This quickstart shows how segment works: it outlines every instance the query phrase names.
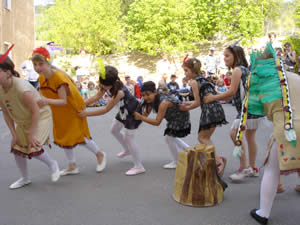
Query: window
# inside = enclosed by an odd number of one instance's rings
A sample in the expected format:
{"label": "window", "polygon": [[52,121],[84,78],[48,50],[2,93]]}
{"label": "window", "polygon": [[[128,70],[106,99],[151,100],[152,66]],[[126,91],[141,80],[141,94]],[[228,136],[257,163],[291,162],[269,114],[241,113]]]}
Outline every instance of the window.
{"label": "window", "polygon": [[4,8],[11,10],[11,0],[4,0]]}

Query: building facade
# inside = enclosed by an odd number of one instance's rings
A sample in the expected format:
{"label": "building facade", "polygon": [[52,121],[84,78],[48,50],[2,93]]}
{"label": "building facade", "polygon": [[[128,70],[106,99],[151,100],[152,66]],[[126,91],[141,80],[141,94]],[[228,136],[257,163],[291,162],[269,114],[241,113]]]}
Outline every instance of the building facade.
{"label": "building facade", "polygon": [[25,59],[28,59],[34,47],[35,36],[34,23],[34,0],[0,0],[0,51],[2,55],[12,44],[16,44],[10,54],[10,56],[14,62],[17,70],[19,72],[19,68]]}

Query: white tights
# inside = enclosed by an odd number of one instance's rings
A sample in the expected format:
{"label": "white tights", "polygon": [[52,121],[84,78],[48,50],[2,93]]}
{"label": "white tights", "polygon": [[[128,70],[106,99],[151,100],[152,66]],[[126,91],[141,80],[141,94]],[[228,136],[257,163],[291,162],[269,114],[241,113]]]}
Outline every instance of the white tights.
{"label": "white tights", "polygon": [[143,168],[142,162],[141,159],[138,148],[137,147],[135,139],[135,130],[129,130],[125,128],[123,133],[121,130],[125,127],[124,126],[122,123],[117,120],[114,120],[111,128],[111,132],[116,139],[117,139],[124,149],[126,153],[130,153],[132,157],[134,165],[134,168]]}
{"label": "white tights", "polygon": [[264,169],[264,173],[261,185],[260,198],[260,208],[257,212],[257,214],[263,217],[268,218],[269,218],[274,199],[275,199],[278,183],[278,178],[280,174],[279,164],[278,160],[277,145],[275,140],[272,146],[270,154],[269,159]]}
{"label": "white tights", "polygon": [[[22,178],[26,180],[29,179],[28,173],[27,160],[27,159],[21,156],[15,154],[15,160],[21,174]],[[55,160],[54,160],[51,158],[46,150],[44,150],[44,151],[41,155],[33,157],[44,163],[48,166],[52,173],[55,172],[56,168]]]}
{"label": "white tights", "polygon": [[[85,137],[84,136],[85,142],[84,146],[93,153],[97,156],[97,155],[100,151],[99,147],[97,145],[92,139],[89,139]],[[73,149],[64,149],[64,151],[69,163],[71,164],[72,163],[76,163],[75,155]]]}
{"label": "white tights", "polygon": [[179,138],[174,137],[166,135],[165,138],[166,141],[169,147],[170,152],[174,162],[175,160],[177,163],[178,157],[178,147],[181,150],[183,150],[188,147],[189,147],[186,143]]}

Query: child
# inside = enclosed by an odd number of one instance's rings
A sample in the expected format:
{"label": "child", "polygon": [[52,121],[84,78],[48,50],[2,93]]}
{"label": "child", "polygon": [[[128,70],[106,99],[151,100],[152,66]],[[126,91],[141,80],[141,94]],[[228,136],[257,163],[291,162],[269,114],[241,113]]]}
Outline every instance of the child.
{"label": "child", "polygon": [[[232,45],[224,49],[224,60],[227,67],[232,70],[231,83],[230,88],[226,92],[216,95],[210,95],[205,97],[204,102],[207,103],[213,102],[219,100],[228,100],[233,98],[238,115],[233,123],[231,130],[231,137],[233,142],[235,143],[236,133],[237,133],[240,121],[240,117],[242,112],[242,103],[244,95],[246,88],[246,84],[247,78],[249,74],[248,63],[245,57],[244,50],[240,46]],[[253,115],[248,112],[248,118],[246,126],[246,138],[248,143],[249,159],[249,165],[247,165],[244,145],[242,145],[243,152],[240,158],[240,168],[233,174],[229,177],[233,181],[238,181],[243,180],[247,177],[258,177],[259,173],[258,168],[255,167],[256,155],[257,151],[256,138],[256,130],[260,124],[260,120],[261,116]]]}
{"label": "child", "polygon": [[76,81],[76,86],[78,90],[80,93],[80,94],[84,100],[87,99],[87,94],[83,89],[82,85],[80,81]]}
{"label": "child", "polygon": [[169,91],[169,93],[171,96],[178,97],[179,86],[177,82],[175,81],[177,77],[176,76],[175,74],[172,74],[170,78],[171,80],[167,85],[167,87]]}
{"label": "child", "polygon": [[190,91],[190,86],[188,86],[188,80],[184,77],[182,80],[183,87],[182,85],[182,87],[179,91],[179,99],[184,102],[185,101],[189,101],[190,92],[191,90]]}
{"label": "child", "polygon": [[[128,90],[123,84],[120,80],[118,76],[118,71],[115,67],[109,66],[105,66],[100,74],[99,80],[100,82],[100,90],[97,94],[86,101],[86,104],[89,104],[98,100],[107,92],[111,97],[109,101],[106,106],[94,111],[80,111],[78,115],[81,117],[102,115],[107,113],[119,102],[119,111],[116,116],[111,129],[111,132],[119,142],[125,150],[124,152],[120,152],[118,155],[119,158],[122,158],[128,155],[132,155],[134,167],[129,170],[124,174],[129,175],[135,175],[143,173],[146,171],[143,166],[137,146],[135,140],[135,132],[141,123],[141,121],[135,120],[133,113],[137,110],[142,110],[138,108],[139,102]],[[120,131],[124,127],[124,134]]]}
{"label": "child", "polygon": [[176,98],[172,96],[167,96],[158,94],[156,90],[155,83],[150,81],[144,83],[141,90],[143,99],[144,99],[145,103],[150,104],[148,108],[146,114],[149,114],[152,109],[157,113],[156,119],[149,118],[137,112],[134,113],[136,120],[141,120],[145,122],[158,127],[164,118],[167,120],[167,127],[165,130],[164,134],[166,137],[166,141],[169,147],[173,160],[173,161],[163,166],[166,169],[173,169],[177,167],[177,162],[178,148],[183,150],[189,146],[179,138],[184,137],[190,134],[191,125],[189,112],[184,112],[179,110],[178,105],[182,103]]}
{"label": "child", "polygon": [[56,182],[60,177],[60,172],[57,162],[50,157],[47,152],[43,149],[43,145],[47,144],[49,139],[51,123],[51,112],[49,106],[40,109],[37,103],[40,98],[38,91],[28,82],[18,77],[18,73],[14,69],[14,64],[6,54],[0,56],[0,105],[7,125],[12,135],[11,148],[11,152],[15,154],[15,160],[21,174],[21,178],[12,184],[10,185],[10,189],[20,188],[31,183],[28,175],[27,162],[26,158],[30,159],[33,157],[41,161],[47,165],[51,171],[51,178],[52,182]]}
{"label": "child", "polygon": [[[218,94],[223,93],[227,91],[227,88],[226,87],[223,79],[219,78],[216,83],[216,91]],[[223,100],[219,102],[221,103],[222,104],[226,103],[227,102]]]}
{"label": "child", "polygon": [[159,94],[168,95],[168,90],[164,81],[162,80],[161,79],[158,83],[158,89],[157,90]]}
{"label": "child", "polygon": [[[216,126],[220,126],[228,123],[226,120],[224,111],[221,104],[219,102],[215,101],[209,104],[204,104],[203,99],[206,95],[211,94],[217,94],[213,85],[200,75],[201,63],[198,59],[194,58],[188,60],[184,62],[182,66],[185,73],[186,79],[192,79],[191,85],[193,93],[195,100],[190,102],[186,102],[185,105],[181,105],[180,109],[185,110],[191,110],[197,107],[201,106],[201,110],[200,125],[198,132],[198,139],[201,144],[212,145],[211,137],[216,128]],[[220,157],[216,153],[216,159],[218,170],[218,174],[222,177],[226,164],[226,160],[224,157]]]}
{"label": "child", "polygon": [[[88,84],[87,88],[88,87],[86,94],[87,92],[87,99],[93,96],[97,93],[97,88],[96,90],[94,82],[90,81],[89,80]],[[99,100],[98,102],[88,105],[88,107],[95,107],[100,106]]]}
{"label": "child", "polygon": [[69,163],[68,168],[62,171],[60,175],[70,175],[79,173],[74,154],[73,149],[77,144],[82,144],[96,156],[98,164],[97,162],[96,172],[101,172],[105,168],[106,162],[105,153],[100,151],[99,148],[91,138],[86,118],[78,118],[77,111],[85,107],[84,101],[76,87],[67,74],[51,65],[50,53],[46,48],[41,47],[34,50],[32,56],[32,60],[34,65],[34,69],[40,74],[39,79],[40,91],[43,96],[41,100],[38,102],[40,107],[50,105],[52,111],[53,123],[53,129],[54,143],[63,148]]}

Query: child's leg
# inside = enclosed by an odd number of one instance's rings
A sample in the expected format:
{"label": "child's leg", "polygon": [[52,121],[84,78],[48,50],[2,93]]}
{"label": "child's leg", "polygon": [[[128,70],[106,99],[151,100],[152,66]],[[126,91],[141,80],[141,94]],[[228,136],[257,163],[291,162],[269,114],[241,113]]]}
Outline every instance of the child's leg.
{"label": "child's leg", "polygon": [[57,162],[51,158],[46,150],[44,150],[44,151],[41,155],[33,157],[39,160],[47,165],[51,171],[51,178],[53,182],[57,182],[60,177],[60,171]]}
{"label": "child's leg", "polygon": [[130,152],[128,148],[126,141],[125,143],[125,138],[123,133],[121,133],[121,129],[125,126],[122,123],[117,120],[114,120],[112,125],[111,130],[112,135],[116,138],[125,150],[125,151],[118,154],[119,157],[124,157],[126,155],[130,154]]}
{"label": "child's leg", "polygon": [[175,138],[174,140],[176,143],[178,148],[182,149],[183,150],[189,147],[189,145],[185,143],[182,139],[178,138]]}
{"label": "child's leg", "polygon": [[76,161],[73,149],[64,149],[65,154],[68,160],[68,166],[67,170],[70,171],[75,170],[73,169],[77,168]]}
{"label": "child's leg", "polygon": [[177,147],[176,138],[166,135],[165,138],[166,141],[168,145],[173,161],[177,163],[178,157],[178,152]]}
{"label": "child's leg", "polygon": [[268,218],[270,214],[274,199],[275,199],[278,182],[278,178],[280,174],[280,172],[278,160],[277,145],[275,141],[274,142],[272,146],[270,154],[269,159],[264,169],[264,173],[261,185],[260,200],[260,208],[257,212],[258,215]]}
{"label": "child's leg", "polygon": [[134,164],[134,168],[135,168],[139,169],[144,168],[142,164],[142,163],[139,151],[136,144],[135,137],[135,131],[137,130],[131,130],[125,129],[124,132],[124,138],[126,146],[128,146],[129,153],[132,155],[133,162]]}
{"label": "child's leg", "polygon": [[89,138],[84,137],[86,145],[85,143],[85,146],[86,148],[96,155],[97,159],[99,165],[103,163],[102,162],[104,158],[104,153],[100,151],[99,147],[98,146],[92,139],[87,139]]}
{"label": "child's leg", "polygon": [[21,178],[19,179],[8,187],[11,189],[15,189],[20,188],[32,182],[29,179],[28,174],[27,163],[27,159],[17,155],[15,155],[15,160],[21,174]]}
{"label": "child's leg", "polygon": [[250,130],[246,130],[246,132],[245,134],[248,145],[249,163],[249,164],[251,168],[255,168],[256,157],[257,153],[256,135],[256,129],[252,129]]}
{"label": "child's leg", "polygon": [[17,155],[13,155],[15,156],[15,160],[20,172],[22,177],[20,178],[24,180],[29,180],[28,171],[27,163],[27,159],[23,157]]}
{"label": "child's leg", "polygon": [[46,150],[44,150],[44,151],[41,155],[33,157],[36,158],[38,160],[39,160],[44,163],[48,166],[52,173],[56,172],[57,168],[58,170],[57,166],[56,161],[51,158]]}
{"label": "child's leg", "polygon": [[[201,144],[210,145],[214,145],[212,141],[211,142],[211,137],[214,132],[216,128],[217,127],[212,127],[214,128],[204,129],[206,130],[201,130],[198,135],[198,139]],[[217,154],[215,150],[216,161],[219,162],[220,162],[220,158],[218,154]]]}

